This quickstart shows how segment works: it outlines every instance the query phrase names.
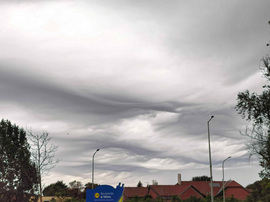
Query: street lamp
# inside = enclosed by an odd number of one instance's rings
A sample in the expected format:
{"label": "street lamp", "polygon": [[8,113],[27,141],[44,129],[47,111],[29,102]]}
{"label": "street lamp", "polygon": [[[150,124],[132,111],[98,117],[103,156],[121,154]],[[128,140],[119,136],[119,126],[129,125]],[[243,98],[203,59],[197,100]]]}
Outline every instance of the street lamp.
{"label": "street lamp", "polygon": [[230,156],[224,160],[222,164],[223,180],[222,182],[223,184],[223,202],[225,202],[225,196],[224,183],[224,165],[225,161],[231,158],[231,156]]}
{"label": "street lamp", "polygon": [[92,189],[94,189],[94,158],[95,154],[101,149],[97,149],[93,155],[92,160]]}
{"label": "street lamp", "polygon": [[211,202],[215,201],[214,200],[213,193],[213,182],[212,171],[212,167],[211,154],[210,139],[210,134],[209,123],[214,117],[215,116],[211,116],[211,117],[207,123],[208,129],[208,139],[209,151],[209,155],[210,171],[210,178],[211,182],[210,180],[211,192]]}

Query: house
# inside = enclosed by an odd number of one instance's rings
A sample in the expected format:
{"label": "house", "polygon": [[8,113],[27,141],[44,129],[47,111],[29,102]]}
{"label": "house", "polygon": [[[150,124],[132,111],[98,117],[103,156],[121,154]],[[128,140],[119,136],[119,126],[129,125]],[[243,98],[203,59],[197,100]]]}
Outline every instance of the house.
{"label": "house", "polygon": [[128,199],[130,199],[135,197],[142,198],[140,199],[146,198],[149,193],[149,187],[125,187],[124,190],[123,195],[123,199],[124,201]]}
{"label": "house", "polygon": [[[171,201],[172,198],[176,196],[183,200],[190,198],[190,197],[203,198],[211,194],[211,190],[210,181],[181,181],[181,176],[178,175],[178,183],[175,185],[150,185],[147,187],[127,187],[124,189],[123,198],[124,201],[135,197],[142,198],[150,197],[154,199],[160,197],[166,201]],[[224,183],[225,197],[233,197],[237,199],[244,200],[251,192],[245,188],[235,181],[228,181]],[[222,181],[213,181],[213,193],[214,197],[223,197],[223,188]]]}
{"label": "house", "polygon": [[194,196],[198,198],[202,198],[206,197],[202,194],[195,188],[191,185],[181,185],[183,186],[175,185],[152,185],[148,187],[150,187],[149,194],[153,199],[155,199],[159,197],[163,198],[165,200],[171,200],[172,197],[177,196],[181,199],[184,200],[191,197],[192,196]]}
{"label": "house", "polygon": [[236,198],[242,200],[246,199],[249,194],[250,194],[250,190],[247,189],[241,186],[241,185],[234,181],[230,181],[226,183],[224,187],[225,191],[225,197],[229,197],[234,196],[234,198]]}
{"label": "house", "polygon": [[170,201],[172,197],[178,197],[183,200],[192,197],[190,196],[194,196],[198,198],[202,198],[206,197],[202,194],[192,186],[188,185],[184,186],[174,185],[151,185],[147,187],[127,187],[124,189],[123,198],[124,201],[137,197],[142,199],[145,198],[149,197],[153,199],[159,198],[163,198],[163,200]]}
{"label": "house", "polygon": [[[232,196],[237,199],[244,200],[250,193],[250,191],[235,181],[233,180],[234,181],[229,181],[225,182],[224,187],[225,193],[225,197],[232,197]],[[183,185],[191,185],[197,189],[201,193],[206,196],[211,194],[211,189],[210,182],[208,181],[184,181],[180,184]],[[223,194],[223,188],[222,181],[213,181],[213,193],[214,197],[222,196]]]}

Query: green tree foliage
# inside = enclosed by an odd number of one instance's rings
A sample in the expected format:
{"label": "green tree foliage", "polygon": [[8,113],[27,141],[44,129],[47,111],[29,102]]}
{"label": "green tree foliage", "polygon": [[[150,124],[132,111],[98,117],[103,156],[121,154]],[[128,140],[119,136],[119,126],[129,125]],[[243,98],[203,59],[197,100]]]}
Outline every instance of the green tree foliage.
{"label": "green tree foliage", "polygon": [[[80,181],[73,180],[75,181],[70,182],[68,187],[63,181],[58,181],[55,183],[51,184],[48,186],[44,188],[43,193],[44,196],[57,196],[55,197],[60,198],[64,201],[71,202],[76,202],[85,201],[86,197],[86,189],[92,189],[92,183],[87,183],[84,187]],[[94,183],[95,187],[99,185]],[[66,197],[71,197],[71,199],[69,198]]]}
{"label": "green tree foliage", "polygon": [[[86,199],[86,190],[88,189],[92,189],[92,184],[93,183],[89,182],[85,184],[83,193],[82,194],[84,199]],[[93,185],[94,189],[98,186],[99,186],[99,184],[95,184],[94,182],[94,187]]]}
{"label": "green tree foliage", "polygon": [[[85,184],[85,189],[92,189],[92,184],[93,183],[89,182]],[[94,189],[98,186],[99,186],[99,184],[95,184],[94,182],[94,187],[93,185]]]}
{"label": "green tree foliage", "polygon": [[197,176],[192,178],[192,181],[210,181],[211,178],[205,175],[203,176]]}
{"label": "green tree foliage", "polygon": [[252,184],[247,186],[246,188],[251,189],[253,190],[246,200],[248,202],[259,201],[266,202],[270,201],[270,179],[268,179],[264,178],[263,180],[257,181]]}
{"label": "green tree foliage", "polygon": [[85,198],[84,195],[84,191],[83,193],[84,188],[81,182],[79,181],[73,180],[75,181],[70,182],[69,185],[68,192],[68,196],[69,196],[75,199],[81,199]]}
{"label": "green tree foliage", "polygon": [[29,193],[33,193],[36,191],[37,175],[34,163],[31,160],[31,154],[29,150],[29,144],[27,143],[26,132],[14,124],[7,120],[2,119],[0,123],[0,201],[14,201],[23,202],[29,200]]}
{"label": "green tree foliage", "polygon": [[44,196],[58,196],[56,197],[68,196],[67,187],[67,185],[62,182],[64,181],[58,181],[55,183],[51,184],[48,186],[44,188],[43,193]]}
{"label": "green tree foliage", "polygon": [[83,188],[83,186],[81,182],[79,181],[73,180],[75,181],[73,181],[69,183],[69,187],[73,189],[77,189],[82,190]]}
{"label": "green tree foliage", "polygon": [[143,185],[141,181],[139,181],[137,185],[137,187],[143,187]]}
{"label": "green tree foliage", "polygon": [[183,202],[202,202],[203,200],[203,199],[195,197],[197,196],[192,196],[189,198],[184,200]]}
{"label": "green tree foliage", "polygon": [[[261,94],[254,93],[256,92],[251,93],[247,90],[243,92],[238,93],[236,109],[240,115],[248,121],[252,123],[252,127],[247,127],[246,131],[243,134],[249,137],[251,141],[247,144],[250,152],[250,156],[256,154],[260,160],[260,164],[263,168],[263,171],[259,174],[263,178],[270,178],[270,85],[265,85]],[[270,79],[270,57],[268,56],[262,59],[262,66],[261,70],[264,76],[269,83]]]}
{"label": "green tree foliage", "polygon": [[174,196],[171,198],[171,202],[181,202],[182,201],[179,196]]}

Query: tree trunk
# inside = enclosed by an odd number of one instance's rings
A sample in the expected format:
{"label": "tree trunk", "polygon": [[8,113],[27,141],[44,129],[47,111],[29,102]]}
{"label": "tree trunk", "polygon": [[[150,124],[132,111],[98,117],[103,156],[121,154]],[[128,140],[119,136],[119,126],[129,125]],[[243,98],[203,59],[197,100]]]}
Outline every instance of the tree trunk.
{"label": "tree trunk", "polygon": [[39,174],[39,198],[40,202],[43,202],[42,197],[42,187],[41,178],[41,174]]}

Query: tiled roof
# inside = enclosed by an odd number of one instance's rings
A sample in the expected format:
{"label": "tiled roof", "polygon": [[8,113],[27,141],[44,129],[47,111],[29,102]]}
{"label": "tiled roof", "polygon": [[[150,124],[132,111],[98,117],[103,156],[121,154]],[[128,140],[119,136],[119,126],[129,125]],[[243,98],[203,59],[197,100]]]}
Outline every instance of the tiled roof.
{"label": "tiled roof", "polygon": [[146,196],[148,192],[148,188],[146,187],[125,187],[124,189],[124,193],[123,193],[125,197],[129,198],[137,196],[140,197],[144,197]]}
{"label": "tiled roof", "polygon": [[229,188],[225,188],[225,197],[229,197],[233,196],[235,198],[243,200],[247,198],[246,197],[251,193],[247,191],[249,190],[247,190],[241,187],[227,187]]}
{"label": "tiled roof", "polygon": [[192,186],[191,185],[188,189],[181,194],[180,193],[180,198],[183,200],[190,198],[191,196],[195,196],[197,198],[204,198],[204,195],[197,190]]}
{"label": "tiled roof", "polygon": [[[202,198],[208,195],[210,195],[211,191],[210,182],[208,181],[182,181],[181,185],[175,184],[177,185],[150,185],[148,189],[148,187],[126,187],[124,190],[124,198],[131,198],[136,196],[140,197],[144,197],[147,195],[151,195],[154,199],[158,197],[169,198],[175,196],[179,196],[183,200],[192,197],[190,196],[195,196],[198,198]],[[243,200],[251,193],[238,183],[234,181],[226,181],[225,184],[225,196],[228,197],[234,196],[235,198]],[[213,181],[213,192],[215,197],[222,194],[222,181]]]}
{"label": "tiled roof", "polygon": [[183,186],[171,185],[151,185],[150,188],[152,190],[159,196],[177,196],[184,192],[186,190],[191,186],[187,185]]}
{"label": "tiled roof", "polygon": [[228,181],[226,185],[224,186],[227,187],[242,187],[240,184],[233,180],[234,181]]}
{"label": "tiled roof", "polygon": [[[210,195],[211,191],[210,182],[208,181],[183,181],[182,180],[181,185],[191,185],[201,192],[201,193],[205,195],[205,196]],[[214,195],[219,191],[216,191],[220,189],[220,184],[216,182],[214,182],[212,183],[218,186],[214,186],[213,189]]]}
{"label": "tiled roof", "polygon": [[250,193],[251,192],[247,189],[243,187],[238,183],[234,181],[229,181],[225,186],[225,197],[229,197],[233,196],[238,199],[244,200]]}
{"label": "tiled roof", "polygon": [[184,200],[191,197],[191,196],[195,196],[198,198],[202,198],[205,196],[202,194],[192,186],[190,185],[150,185],[149,188],[145,187],[126,187],[124,190],[124,199],[131,198],[137,196],[141,198],[146,197],[144,196],[149,195],[154,199],[158,197],[167,198],[169,198],[173,196],[178,196],[183,200]]}

